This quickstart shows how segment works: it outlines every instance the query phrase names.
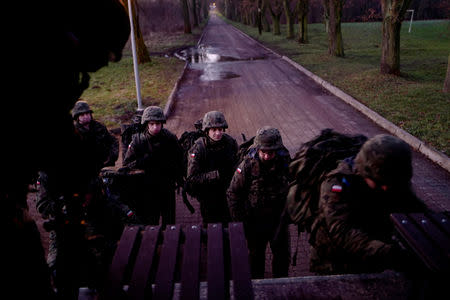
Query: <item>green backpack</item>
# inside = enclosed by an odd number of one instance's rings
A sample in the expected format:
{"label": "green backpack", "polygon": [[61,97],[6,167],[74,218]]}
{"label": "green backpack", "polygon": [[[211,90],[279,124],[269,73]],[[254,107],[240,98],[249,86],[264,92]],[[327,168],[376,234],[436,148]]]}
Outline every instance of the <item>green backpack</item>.
{"label": "green backpack", "polygon": [[289,166],[289,171],[291,180],[286,206],[286,212],[291,222],[299,226],[299,232],[304,231],[310,232],[312,224],[317,214],[318,205],[320,194],[320,185],[328,173],[336,168],[340,161],[356,155],[361,147],[368,138],[363,135],[348,135],[337,132],[331,129],[323,129],[320,134],[311,140],[301,145]]}

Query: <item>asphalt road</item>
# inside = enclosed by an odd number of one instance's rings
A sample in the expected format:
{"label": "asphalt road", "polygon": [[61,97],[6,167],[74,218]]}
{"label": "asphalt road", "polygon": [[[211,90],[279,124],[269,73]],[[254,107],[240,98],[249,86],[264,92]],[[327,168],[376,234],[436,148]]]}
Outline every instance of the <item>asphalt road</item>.
{"label": "asphalt road", "polygon": [[[242,143],[242,133],[247,137],[254,136],[258,127],[269,125],[279,128],[285,145],[293,156],[300,145],[318,134],[325,128],[332,128],[340,132],[352,134],[360,133],[370,137],[377,134],[387,132],[361,113],[324,89],[280,57],[242,34],[215,15],[212,15],[199,43],[198,51],[190,54],[192,60],[187,67],[174,97],[174,105],[168,120],[166,127],[179,137],[186,130],[194,130],[193,123],[210,110],[223,111],[229,125],[228,133]],[[450,210],[450,174],[419,153],[414,153],[413,159],[414,175],[412,181],[413,187],[419,197],[423,199],[429,207],[435,210]],[[297,266],[289,273],[293,276],[308,274],[306,256],[309,248],[305,243],[305,237],[301,236],[300,251],[303,251],[303,261],[299,257]],[[201,222],[198,212],[191,216],[180,201],[177,210],[177,223],[188,224]],[[298,236],[293,234],[293,247]]]}

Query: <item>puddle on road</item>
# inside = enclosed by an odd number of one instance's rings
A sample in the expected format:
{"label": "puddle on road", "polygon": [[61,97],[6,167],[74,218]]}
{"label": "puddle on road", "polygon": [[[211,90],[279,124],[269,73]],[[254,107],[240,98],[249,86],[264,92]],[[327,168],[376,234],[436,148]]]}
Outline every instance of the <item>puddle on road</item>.
{"label": "puddle on road", "polygon": [[237,61],[241,59],[237,58],[218,54],[219,50],[209,46],[199,45],[201,46],[187,48],[175,53],[175,56],[183,60],[188,61],[193,68],[202,70],[203,74],[200,76],[200,80],[205,81],[214,81],[235,78],[241,76],[235,73],[227,71],[222,71],[223,67],[215,63],[224,62]]}

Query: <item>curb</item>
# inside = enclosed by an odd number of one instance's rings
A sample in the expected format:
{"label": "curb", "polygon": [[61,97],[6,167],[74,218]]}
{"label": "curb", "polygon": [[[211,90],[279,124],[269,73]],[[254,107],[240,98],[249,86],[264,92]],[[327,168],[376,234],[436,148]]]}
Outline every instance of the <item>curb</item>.
{"label": "curb", "polygon": [[165,114],[166,118],[170,118],[169,117],[173,109],[175,102],[174,100],[177,89],[178,90],[180,82],[184,77],[188,64],[187,60],[182,71],[182,72],[174,86],[169,96],[164,108],[164,116]]}
{"label": "curb", "polygon": [[402,139],[412,147],[416,151],[421,153],[429,159],[450,173],[450,158],[444,154],[427,145],[422,141],[394,124],[366,106],[357,100],[318,76],[314,74],[302,66],[285,56],[282,56],[271,49],[263,45],[259,42],[230,24],[229,25],[244,36],[255,42],[260,46],[284,60],[303,73],[334,95],[359,111],[365,115],[375,123],[386,130],[393,135]]}

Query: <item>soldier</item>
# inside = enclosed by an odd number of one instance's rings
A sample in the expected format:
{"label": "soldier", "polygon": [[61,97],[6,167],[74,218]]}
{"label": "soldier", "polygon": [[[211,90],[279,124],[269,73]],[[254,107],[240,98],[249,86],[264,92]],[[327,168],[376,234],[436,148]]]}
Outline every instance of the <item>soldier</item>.
{"label": "soldier", "polygon": [[176,184],[181,188],[183,184],[182,150],[175,135],[163,127],[166,121],[166,118],[162,109],[156,106],[150,106],[145,109],[142,116],[141,122],[144,127],[144,131],[134,135],[127,151],[124,161],[125,166],[132,169],[141,169],[145,171],[145,189],[143,192],[143,199],[137,204],[136,213],[141,221],[146,224],[157,225],[161,215],[163,228],[168,224],[175,224],[175,192]]}
{"label": "soldier", "polygon": [[311,248],[310,271],[320,274],[375,272],[389,268],[404,267],[407,254],[392,241],[393,226],[389,218],[390,214],[396,212],[417,212],[425,210],[425,206],[415,195],[411,189],[410,182],[412,175],[411,151],[408,145],[400,139],[386,134],[381,134],[374,137],[365,142],[355,158],[349,158],[341,162],[335,170],[331,171],[321,185],[318,212],[318,216],[313,223],[310,239]]}
{"label": "soldier", "polygon": [[64,182],[65,178],[59,178],[53,173],[39,172],[39,198],[37,202],[37,208],[44,218],[50,220],[44,223],[44,228],[49,231],[49,249],[47,261],[53,274],[58,294],[62,298],[69,297],[76,297],[78,288],[82,283],[94,288],[100,288],[102,283],[99,279],[103,277],[112,254],[113,246],[112,235],[109,216],[109,208],[102,194],[99,173],[104,166],[113,165],[118,155],[118,142],[109,132],[105,126],[92,118],[92,111],[87,102],[80,100],[75,103],[72,112],[75,136],[77,140],[72,165],[68,164],[68,168],[72,170],[73,176],[70,183],[73,187],[73,193],[67,193]]}
{"label": "soldier", "polygon": [[91,157],[92,167],[92,171],[98,176],[100,169],[106,166],[113,166],[118,157],[119,148],[117,139],[113,137],[104,125],[94,119],[93,120],[92,111],[86,101],[80,100],[75,103],[73,110],[72,111],[72,116],[74,120],[75,132],[80,136],[81,142],[86,145],[83,148],[90,152],[86,157]]}
{"label": "soldier", "polygon": [[253,278],[263,278],[264,276],[266,246],[269,242],[273,254],[272,271],[274,277],[288,277],[290,251],[289,236],[287,225],[280,229],[276,237],[275,236],[285,204],[288,187],[288,169],[290,160],[290,154],[284,146],[278,129],[269,126],[265,126],[257,130],[253,146],[251,146],[247,155],[237,168],[227,192],[227,196],[232,220],[236,222],[243,222],[250,253],[251,270]]}
{"label": "soldier", "polygon": [[196,197],[200,203],[200,208],[204,226],[209,223],[226,223],[230,221],[229,211],[226,199],[226,192],[233,174],[233,166],[235,165],[238,146],[236,140],[224,132],[229,127],[222,112],[217,111],[210,111],[204,115],[202,123],[202,129],[206,135],[197,139],[189,151],[187,178],[187,189],[191,196]]}

